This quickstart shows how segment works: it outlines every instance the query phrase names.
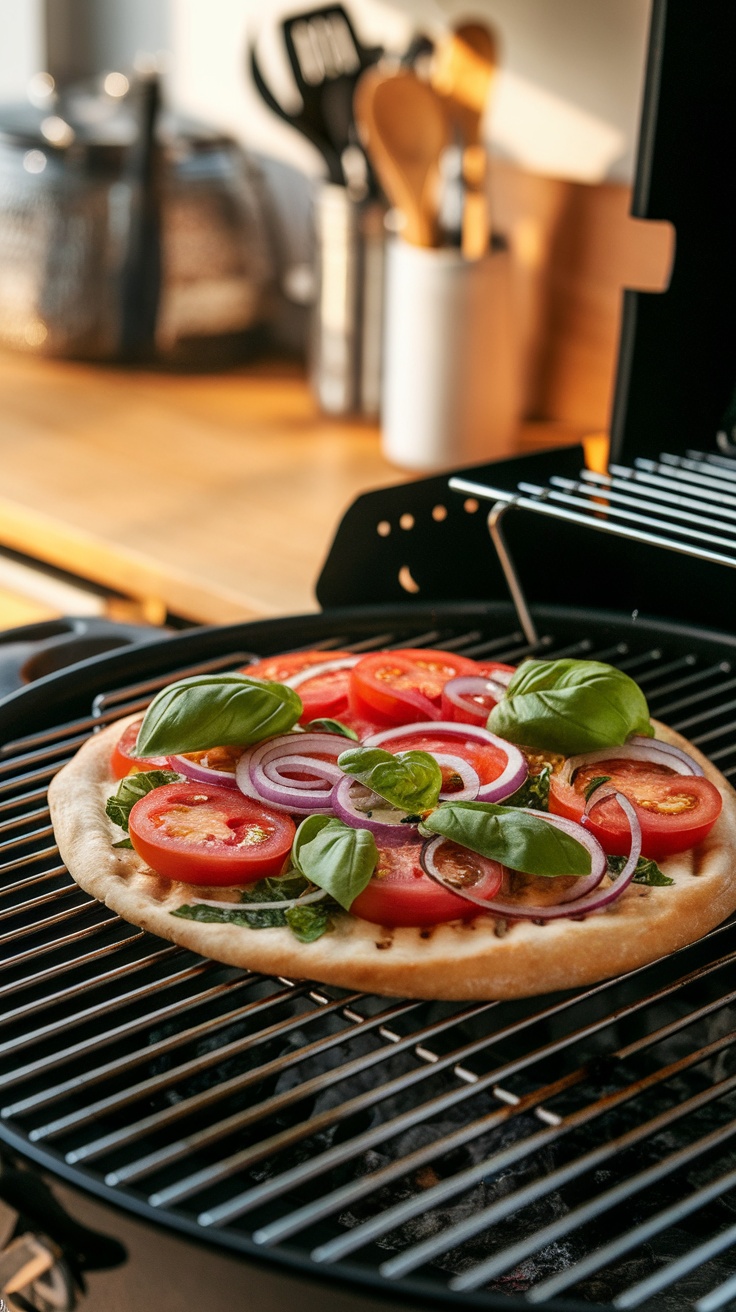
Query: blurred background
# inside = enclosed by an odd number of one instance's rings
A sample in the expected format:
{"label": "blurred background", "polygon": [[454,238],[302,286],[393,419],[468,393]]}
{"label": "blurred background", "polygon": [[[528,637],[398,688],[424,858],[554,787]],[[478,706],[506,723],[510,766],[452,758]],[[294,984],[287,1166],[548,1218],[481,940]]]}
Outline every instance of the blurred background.
{"label": "blurred background", "polygon": [[[173,613],[194,620],[225,619],[307,605],[306,570],[313,576],[338,512],[363,486],[604,432],[609,421],[623,286],[663,289],[672,259],[671,233],[628,217],[651,0],[411,0],[318,6],[282,0],[0,0],[0,396],[5,406],[8,515],[0,515],[0,544],[6,564],[22,567],[31,557],[104,590],[138,596],[136,615],[155,622]],[[195,461],[229,422],[251,445],[229,484],[262,536],[279,544],[263,558],[290,557],[280,577],[242,584],[237,529],[229,558],[210,535],[190,548],[186,507],[205,475]],[[143,502],[125,515],[106,498],[118,449],[140,440],[147,452],[177,429],[177,475],[151,464]],[[280,502],[268,520],[251,472],[265,459],[263,437],[270,439]],[[301,537],[286,552],[279,514],[303,514],[299,476],[314,500]],[[181,435],[195,412],[203,418],[189,455]],[[60,475],[56,462],[63,434],[67,461]],[[51,536],[37,516],[58,516]],[[75,450],[71,436],[85,431],[87,444]],[[70,611],[65,593],[50,609]],[[302,447],[290,446],[299,423]]]}

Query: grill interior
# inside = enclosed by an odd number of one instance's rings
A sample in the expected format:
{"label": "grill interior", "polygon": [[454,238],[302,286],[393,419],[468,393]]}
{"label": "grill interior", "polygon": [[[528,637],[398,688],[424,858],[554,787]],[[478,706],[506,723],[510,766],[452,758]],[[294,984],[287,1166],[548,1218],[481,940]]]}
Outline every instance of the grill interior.
{"label": "grill interior", "polygon": [[[0,1134],[7,1148],[116,1203],[227,1248],[431,1303],[479,1306],[645,1307],[713,1312],[736,1298],[732,1251],[736,1241],[736,1053],[734,1049],[736,924],[722,926],[700,942],[652,966],[585,990],[510,1003],[438,1004],[374,998],[291,979],[265,978],[199,958],[131,927],[76,888],[58,859],[45,800],[49,778],[98,725],[143,706],[160,684],[183,673],[242,664],[244,651],[321,643],[324,647],[441,646],[514,663],[531,651],[507,605],[389,612],[386,607],[355,624],[321,615],[288,627],[258,625],[176,638],[142,653],[102,658],[21,695],[4,727],[20,723],[27,704],[31,731],[7,744],[0,763]],[[653,713],[691,738],[730,779],[736,775],[736,641],[659,624],[595,615],[550,608],[537,612],[544,655],[579,654],[617,664],[642,683]],[[82,698],[88,713],[59,722]]]}

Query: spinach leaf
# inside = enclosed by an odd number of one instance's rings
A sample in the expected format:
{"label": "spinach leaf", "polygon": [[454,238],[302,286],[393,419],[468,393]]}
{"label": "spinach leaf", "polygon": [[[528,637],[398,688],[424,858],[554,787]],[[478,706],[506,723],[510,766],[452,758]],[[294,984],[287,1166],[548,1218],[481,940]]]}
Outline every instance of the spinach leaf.
{"label": "spinach leaf", "polygon": [[504,799],[504,805],[510,807],[526,807],[544,812],[548,811],[551,770],[551,766],[545,764],[538,773],[528,775],[526,780],[514,794]]}
{"label": "spinach leaf", "polygon": [[302,712],[302,703],[296,692],[286,685],[256,680],[237,674],[216,674],[190,677],[167,686],[158,693],[146,711],[138,736],[136,754],[140,756],[165,755],[205,750],[217,746],[240,745],[244,747],[289,730],[296,724]]}
{"label": "spinach leaf", "polygon": [[314,884],[326,890],[344,909],[349,910],[353,901],[369,882],[378,860],[378,851],[373,834],[369,830],[352,828],[335,817],[312,815],[303,820],[296,833],[292,850],[292,861],[297,870]]}
{"label": "spinach leaf", "polygon": [[[664,874],[655,861],[639,856],[632,882],[652,886],[666,886],[674,884],[674,880]],[[614,880],[622,871],[628,858],[624,856],[612,856],[608,855],[607,860],[609,874]]]}
{"label": "spinach leaf", "polygon": [[350,740],[358,741],[358,735],[353,729],[339,721],[327,718],[312,720],[304,726],[306,732],[324,732],[342,736]]}
{"label": "spinach leaf", "polygon": [[441,835],[513,870],[540,876],[587,875],[591,870],[591,858],[587,849],[575,839],[548,821],[516,809],[491,803],[460,801],[443,803],[424,820],[422,831]]}
{"label": "spinach leaf", "polygon": [[310,887],[308,881],[297,872],[292,871],[283,876],[265,879],[251,885],[242,893],[243,908],[224,907],[217,908],[197,903],[181,906],[170,914],[201,923],[230,923],[254,929],[288,926],[300,942],[313,942],[332,928],[331,914],[334,910],[334,903],[328,898],[322,902],[278,910],[271,909],[259,910],[258,904],[298,897]]}
{"label": "spinach leaf", "polygon": [[108,799],[106,805],[106,813],[111,820],[127,832],[128,828],[130,812],[135,803],[155,788],[180,781],[182,776],[173,771],[161,770],[144,772],[135,772],[125,777],[120,783],[117,792]]}
{"label": "spinach leaf", "polygon": [[410,751],[394,754],[380,748],[356,747],[340,754],[337,763],[342,770],[402,811],[414,813],[429,810],[437,805],[442,787],[442,772],[434,757],[423,751]]}
{"label": "spinach leaf", "polygon": [[491,712],[488,725],[493,732],[521,745],[572,755],[623,743],[633,734],[652,736],[647,703],[639,686],[622,671],[601,662],[561,659],[552,661],[532,660],[522,663],[509,684],[506,694]]}

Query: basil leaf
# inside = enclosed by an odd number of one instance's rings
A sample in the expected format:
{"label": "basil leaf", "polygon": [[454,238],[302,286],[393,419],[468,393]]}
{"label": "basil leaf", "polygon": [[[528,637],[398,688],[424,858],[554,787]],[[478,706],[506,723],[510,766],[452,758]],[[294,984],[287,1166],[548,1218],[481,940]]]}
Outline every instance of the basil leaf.
{"label": "basil leaf", "polygon": [[434,757],[423,751],[410,751],[394,754],[380,748],[358,747],[344,752],[338,757],[337,764],[345,772],[402,811],[415,813],[429,810],[437,805],[442,787],[442,772]]}
{"label": "basil leaf", "polygon": [[[632,882],[652,886],[668,886],[674,884],[674,880],[663,873],[655,861],[639,856]],[[628,859],[626,856],[608,856],[607,861],[609,873],[614,880],[622,871]]]}
{"label": "basil leaf", "polygon": [[510,807],[525,807],[547,812],[548,810],[551,773],[551,766],[546,765],[535,774],[529,774],[524,782],[514,794],[504,799],[504,805]]}
{"label": "basil leaf", "polygon": [[587,848],[558,827],[540,818],[515,809],[491,803],[463,802],[449,802],[442,804],[425,819],[422,830],[443,836],[513,870],[533,875],[553,877],[569,875],[582,876],[591,872],[591,858]]}
{"label": "basil leaf", "polygon": [[306,732],[324,732],[342,736],[351,740],[358,741],[358,735],[353,729],[337,720],[327,719],[316,719],[303,726]]}
{"label": "basil leaf", "polygon": [[610,781],[613,776],[607,775],[600,775],[592,778],[584,791],[584,797],[586,802],[588,802],[595,791],[605,783]]}
{"label": "basil leaf", "polygon": [[297,870],[313,883],[326,890],[344,909],[349,910],[352,903],[369,882],[378,860],[378,852],[373,833],[364,829],[355,829],[332,817],[313,815],[302,821],[296,833],[292,850],[292,860]]}
{"label": "basil leaf", "polygon": [[182,776],[173,771],[156,770],[147,772],[135,772],[125,777],[121,782],[116,793],[108,798],[105,809],[108,817],[127,832],[130,812],[137,801],[157,787],[180,781]]}
{"label": "basil leaf", "polygon": [[502,700],[491,711],[487,726],[494,732],[520,745],[572,755],[623,743],[633,734],[653,736],[646,699],[638,685],[622,671],[601,662],[561,659],[552,661],[532,660],[523,663],[513,677]]}
{"label": "basil leaf", "polygon": [[246,746],[292,729],[302,712],[302,703],[296,692],[286,685],[252,679],[236,674],[218,674],[189,677],[168,686],[159,692],[146,711],[138,736],[136,754],[141,756],[166,755],[204,750],[217,746]]}
{"label": "basil leaf", "polygon": [[133,846],[132,842],[130,838],[126,838],[113,843],[112,847],[116,849],[126,849],[133,850]]}

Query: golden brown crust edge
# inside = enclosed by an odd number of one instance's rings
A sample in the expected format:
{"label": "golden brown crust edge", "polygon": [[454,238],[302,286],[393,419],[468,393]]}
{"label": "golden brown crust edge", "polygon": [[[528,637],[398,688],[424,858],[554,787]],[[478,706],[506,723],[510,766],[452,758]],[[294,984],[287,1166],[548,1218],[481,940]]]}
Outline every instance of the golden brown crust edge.
{"label": "golden brown crust edge", "polygon": [[114,787],[108,764],[113,743],[129,720],[124,720],[94,735],[54,779],[48,795],[56,840],[67,868],[81,887],[130,922],[201,955],[256,972],[302,978],[385,995],[444,1000],[506,999],[540,994],[592,983],[646,964],[700,938],[736,909],[736,793],[718,771],[687,741],[655,721],[657,736],[685,748],[699,763],[724,796],[723,811],[710,835],[698,848],[670,859],[664,865],[675,886],[657,888],[633,885],[605,912],[580,921],[562,920],[538,926],[529,921],[513,922],[499,938],[496,919],[482,915],[470,922],[455,922],[426,930],[403,928],[389,931],[349,916],[339,917],[334,930],[312,944],[300,944],[287,928],[257,930],[231,925],[209,925],[173,917],[170,911],[197,896],[189,886],[169,882],[152,873],[132,851],[112,848],[120,832],[105,815],[104,801]]}

